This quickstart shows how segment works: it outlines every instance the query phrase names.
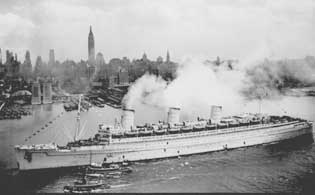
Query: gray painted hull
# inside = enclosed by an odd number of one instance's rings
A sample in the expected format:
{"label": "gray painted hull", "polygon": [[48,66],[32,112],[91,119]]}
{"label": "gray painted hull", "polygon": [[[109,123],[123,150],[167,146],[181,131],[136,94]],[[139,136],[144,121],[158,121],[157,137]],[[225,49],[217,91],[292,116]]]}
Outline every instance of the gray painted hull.
{"label": "gray painted hull", "polygon": [[284,140],[291,139],[303,135],[312,134],[312,124],[305,122],[292,122],[284,124],[264,125],[255,125],[248,127],[243,127],[214,130],[186,133],[175,134],[156,136],[140,137],[117,139],[113,139],[109,145],[85,146],[68,150],[46,151],[35,151],[31,153],[31,160],[25,159],[25,150],[15,150],[19,168],[21,170],[45,169],[88,165],[92,162],[102,163],[105,159],[107,163],[127,161],[136,161],[172,157],[223,150],[277,142]]}

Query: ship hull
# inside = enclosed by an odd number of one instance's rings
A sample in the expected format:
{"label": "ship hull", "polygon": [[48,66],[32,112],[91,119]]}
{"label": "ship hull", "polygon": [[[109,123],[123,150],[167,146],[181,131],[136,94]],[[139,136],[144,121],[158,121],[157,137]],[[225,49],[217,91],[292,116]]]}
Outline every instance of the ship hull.
{"label": "ship hull", "polygon": [[32,152],[31,156],[31,160],[25,158],[25,151],[21,150],[16,150],[18,165],[20,170],[27,170],[53,168],[80,166],[88,165],[92,162],[102,163],[104,161],[111,163],[127,161],[136,161],[165,158],[209,152],[264,144],[273,143],[309,134],[312,135],[312,124],[305,122],[295,122],[282,125],[256,125],[248,127],[234,128],[186,133],[155,136],[141,137],[118,139],[113,139],[109,145],[99,146],[85,146],[75,149],[60,151]]}

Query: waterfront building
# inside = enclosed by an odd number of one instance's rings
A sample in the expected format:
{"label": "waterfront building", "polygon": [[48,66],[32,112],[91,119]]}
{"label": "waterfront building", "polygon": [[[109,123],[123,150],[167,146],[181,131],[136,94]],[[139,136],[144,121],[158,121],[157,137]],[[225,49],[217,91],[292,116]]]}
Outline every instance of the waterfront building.
{"label": "waterfront building", "polygon": [[41,92],[40,83],[38,82],[33,82],[32,87],[32,101],[31,99],[32,104],[41,104]]}
{"label": "waterfront building", "polygon": [[118,81],[119,85],[124,85],[129,84],[129,77],[128,73],[125,69],[121,69],[118,74]]}
{"label": "waterfront building", "polygon": [[117,84],[117,76],[114,75],[110,75],[108,78],[108,87],[110,88],[115,87],[113,86]]}
{"label": "waterfront building", "polygon": [[52,103],[52,83],[50,82],[44,82],[43,85],[43,104],[47,104]]}

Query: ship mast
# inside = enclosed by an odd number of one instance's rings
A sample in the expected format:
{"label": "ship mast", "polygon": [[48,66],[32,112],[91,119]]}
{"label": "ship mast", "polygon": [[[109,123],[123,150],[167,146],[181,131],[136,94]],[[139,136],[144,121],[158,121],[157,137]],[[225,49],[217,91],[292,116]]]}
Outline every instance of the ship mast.
{"label": "ship mast", "polygon": [[75,142],[77,140],[77,136],[80,130],[80,116],[81,104],[81,100],[82,94],[80,94],[79,97],[78,107],[77,118],[77,128],[75,132],[74,139]]}

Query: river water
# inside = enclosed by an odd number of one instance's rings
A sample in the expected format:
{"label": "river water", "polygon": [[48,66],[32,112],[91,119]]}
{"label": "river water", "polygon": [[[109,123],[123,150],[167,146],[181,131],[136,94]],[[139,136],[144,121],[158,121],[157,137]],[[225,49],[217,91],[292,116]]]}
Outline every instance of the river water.
{"label": "river water", "polygon": [[[133,172],[116,179],[106,180],[112,187],[101,192],[302,192],[314,190],[315,176],[315,145],[311,140],[303,138],[273,145],[265,145],[219,152],[215,152],[161,160],[137,163],[132,163]],[[10,120],[0,121],[0,168],[5,169],[16,167],[16,161],[13,154],[13,146],[17,144],[31,144],[55,142],[60,145],[66,144],[74,136],[76,112],[65,112],[61,103],[52,105],[39,105],[31,107],[34,113],[30,116],[26,116],[19,120]],[[8,187],[19,185],[18,189],[23,191],[38,192],[62,192],[63,186],[78,179],[78,169],[64,171],[52,171],[43,175],[33,175],[17,179],[11,178]],[[265,113],[300,117],[315,121],[315,97],[285,97],[278,100],[262,102],[261,111]],[[122,111],[109,107],[93,108],[81,114],[81,123],[80,138],[87,138],[92,136],[96,133],[98,124],[102,123],[113,124],[116,117],[118,120]],[[166,119],[166,110],[154,107],[138,104],[136,107],[135,124],[141,124],[147,122],[155,122]],[[259,108],[258,102],[251,102],[241,106],[239,110],[224,108],[224,114],[233,114],[243,112],[257,112]],[[193,114],[181,116],[182,119],[192,119],[198,115]]]}

